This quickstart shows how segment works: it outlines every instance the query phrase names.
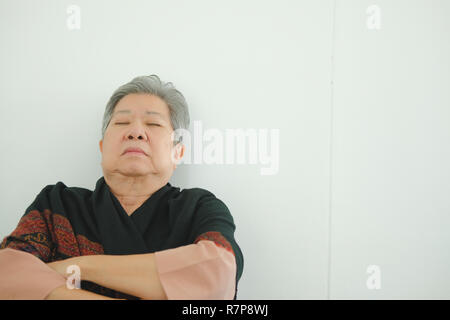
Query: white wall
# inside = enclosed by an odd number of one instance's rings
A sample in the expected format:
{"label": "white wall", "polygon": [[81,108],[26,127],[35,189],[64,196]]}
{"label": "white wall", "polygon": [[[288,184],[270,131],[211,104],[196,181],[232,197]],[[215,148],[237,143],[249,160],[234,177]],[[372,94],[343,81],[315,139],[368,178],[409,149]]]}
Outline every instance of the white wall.
{"label": "white wall", "polygon": [[[200,0],[184,1],[120,1],[0,0],[0,148],[2,152],[0,167],[0,234],[3,238],[14,229],[26,208],[45,185],[62,181],[67,185],[93,189],[98,178],[102,176],[98,144],[105,105],[114,90],[138,75],[158,74],[162,80],[173,82],[185,95],[190,106],[191,122],[201,121],[204,129],[279,129],[279,170],[275,175],[260,175],[261,163],[224,165],[182,164],[170,182],[183,188],[200,187],[211,190],[229,206],[237,225],[236,238],[243,251],[245,263],[238,299],[383,299],[450,298],[449,254],[450,168],[450,44],[448,40],[450,1],[422,0],[237,1]],[[81,8],[81,29],[69,30],[67,7],[73,4]],[[381,288],[369,290],[366,284],[370,264],[380,267]],[[372,5],[380,10],[380,29],[368,29],[367,20],[374,22],[374,12],[365,10]]]}

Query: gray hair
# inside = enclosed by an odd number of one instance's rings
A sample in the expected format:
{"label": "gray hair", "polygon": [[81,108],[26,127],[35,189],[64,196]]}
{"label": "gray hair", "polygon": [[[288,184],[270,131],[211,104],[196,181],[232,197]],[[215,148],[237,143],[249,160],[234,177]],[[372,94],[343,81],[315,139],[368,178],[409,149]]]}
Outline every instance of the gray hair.
{"label": "gray hair", "polygon": [[[142,76],[136,77],[129,82],[121,86],[113,93],[106,106],[102,127],[102,140],[109,124],[115,108],[118,102],[125,96],[132,93],[145,94],[149,94],[157,96],[163,100],[168,105],[171,123],[173,130],[182,129],[188,130],[190,121],[188,106],[183,94],[175,88],[171,82],[162,82],[157,75],[151,75],[149,76]],[[174,145],[182,141],[182,137],[179,133],[175,132],[179,136],[174,139]]]}

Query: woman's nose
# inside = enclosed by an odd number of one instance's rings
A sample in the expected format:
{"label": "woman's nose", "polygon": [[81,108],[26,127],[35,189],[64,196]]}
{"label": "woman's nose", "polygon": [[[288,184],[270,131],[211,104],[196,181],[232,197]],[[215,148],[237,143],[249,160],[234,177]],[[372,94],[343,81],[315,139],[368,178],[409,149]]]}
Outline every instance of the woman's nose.
{"label": "woman's nose", "polygon": [[[139,135],[138,134],[137,139],[142,140],[144,139],[143,135]],[[133,140],[134,138],[134,136],[130,134],[128,137],[128,139]]]}
{"label": "woman's nose", "polygon": [[127,134],[127,138],[131,140],[132,140],[135,138],[136,138],[140,140],[147,140],[147,136],[145,131],[141,125],[135,125],[137,124],[133,125],[132,126]]}

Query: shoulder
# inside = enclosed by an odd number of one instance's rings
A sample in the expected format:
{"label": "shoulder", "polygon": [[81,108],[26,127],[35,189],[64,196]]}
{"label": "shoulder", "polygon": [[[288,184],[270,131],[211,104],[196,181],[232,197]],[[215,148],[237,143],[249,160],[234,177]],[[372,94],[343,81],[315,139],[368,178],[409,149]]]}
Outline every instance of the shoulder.
{"label": "shoulder", "polygon": [[187,197],[199,197],[197,198],[206,197],[215,197],[215,195],[210,191],[206,189],[202,188],[194,187],[196,188],[192,188],[180,189],[179,194],[180,192],[180,196]]}
{"label": "shoulder", "polygon": [[48,195],[54,195],[54,196],[58,195],[62,196],[67,195],[77,195],[81,196],[86,195],[90,195],[94,192],[86,188],[71,186],[67,186],[64,182],[60,181],[59,181],[54,184],[49,184],[42,188],[42,189],[39,194],[43,195],[47,194]]}
{"label": "shoulder", "polygon": [[87,199],[92,193],[92,191],[85,188],[77,187],[71,187],[67,186],[64,182],[59,181],[54,184],[49,184],[43,187],[37,195],[32,205],[39,207],[51,207],[52,204],[59,203],[60,201],[64,202],[71,199]]}
{"label": "shoulder", "polygon": [[184,201],[195,202],[197,205],[214,204],[218,206],[226,206],[224,202],[220,199],[212,192],[208,190],[203,188],[196,187],[194,188],[189,188],[183,189],[178,192],[177,198]]}
{"label": "shoulder", "polygon": [[216,194],[207,189],[195,187],[196,188],[192,188],[182,189],[178,194],[173,200],[183,208],[183,212],[185,210],[191,211],[195,216],[225,216],[232,220],[231,212],[228,207],[223,200],[216,196]]}

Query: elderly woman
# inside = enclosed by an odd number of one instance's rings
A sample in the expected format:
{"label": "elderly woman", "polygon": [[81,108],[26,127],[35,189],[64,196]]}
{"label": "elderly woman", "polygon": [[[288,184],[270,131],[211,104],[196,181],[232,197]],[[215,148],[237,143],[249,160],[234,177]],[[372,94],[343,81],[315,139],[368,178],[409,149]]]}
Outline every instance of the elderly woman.
{"label": "elderly woman", "polygon": [[[243,270],[243,255],[234,238],[235,224],[227,206],[212,193],[202,188],[181,189],[168,183],[185,150],[181,135],[174,140],[179,129],[189,129],[189,116],[187,104],[182,94],[169,83],[162,82],[156,75],[135,78],[115,91],[107,104],[103,119],[102,138],[99,145],[102,156],[103,177],[98,180],[94,190],[67,186],[61,182],[46,186],[27,209],[15,230],[1,242],[0,253],[0,299],[236,299],[237,286]],[[72,285],[80,284],[75,291]]]}

